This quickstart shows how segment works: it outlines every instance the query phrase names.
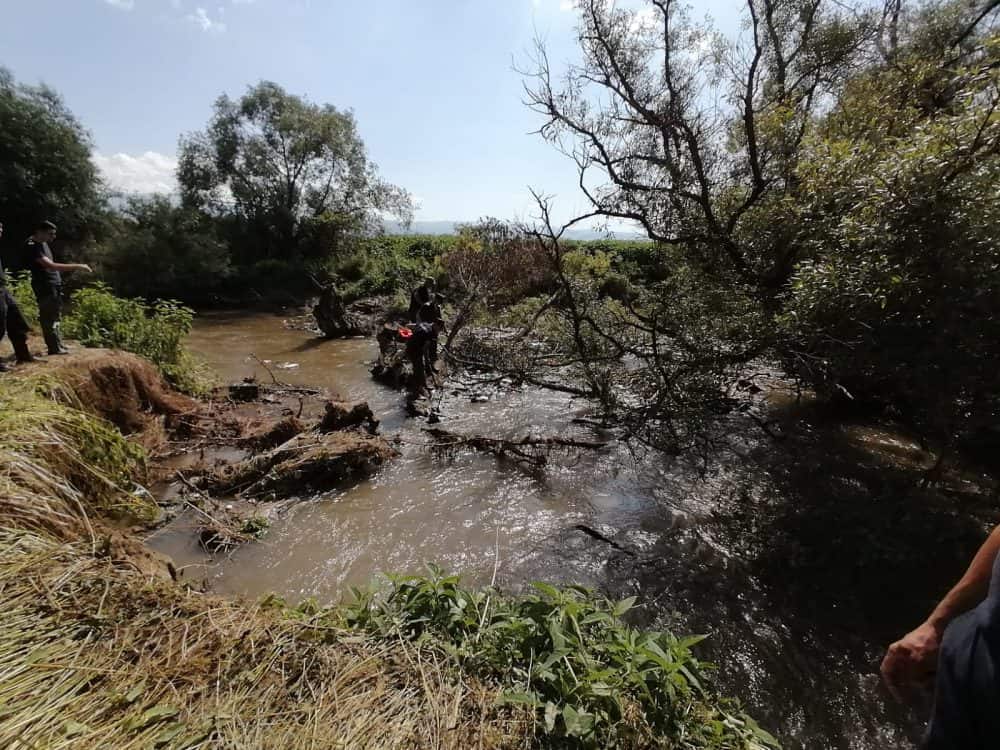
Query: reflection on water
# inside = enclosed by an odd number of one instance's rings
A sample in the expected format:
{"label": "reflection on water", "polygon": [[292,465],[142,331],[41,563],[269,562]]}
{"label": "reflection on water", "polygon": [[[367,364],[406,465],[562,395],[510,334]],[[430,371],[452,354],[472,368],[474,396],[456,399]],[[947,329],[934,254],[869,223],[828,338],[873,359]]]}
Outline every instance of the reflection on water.
{"label": "reflection on water", "polygon": [[[648,456],[637,465],[621,450],[562,454],[543,470],[530,470],[470,452],[444,457],[430,454],[420,421],[403,418],[403,395],[376,385],[367,373],[376,345],[368,340],[324,341],[284,326],[281,318],[269,315],[212,315],[199,320],[189,345],[227,381],[270,374],[249,356],[270,361],[275,375],[289,383],[324,386],[344,398],[368,400],[387,436],[399,435],[402,455],[368,482],[301,502],[276,521],[263,541],[237,550],[231,557],[209,562],[180,518],[152,541],[187,569],[189,576],[205,576],[213,590],[254,596],[273,591],[293,600],[311,597],[329,603],[381,572],[418,572],[426,560],[463,575],[467,582],[496,583],[513,590],[534,579],[585,584],[619,597],[638,592],[645,605],[637,615],[647,624],[712,634],[703,653],[719,664],[722,689],[735,694],[791,748],[908,748],[921,723],[886,703],[874,674],[882,646],[924,611],[938,579],[920,589],[887,591],[885,583],[921,575],[864,555],[872,504],[884,500],[885,523],[900,522],[894,484],[883,468],[860,461],[847,439],[840,455],[825,435],[774,466],[766,464],[773,452],[758,434],[746,435],[742,454],[758,452],[766,462],[722,461],[705,473],[685,461]],[[527,390],[506,393],[486,403],[471,403],[467,393],[443,393],[443,427],[458,432],[505,436],[568,434],[593,439],[572,420],[585,413],[585,404],[564,395]],[[936,563],[941,581],[958,569],[978,530],[953,525],[955,547]],[[592,528],[615,545],[578,530],[579,524]],[[928,523],[936,535],[943,529],[932,514]]]}

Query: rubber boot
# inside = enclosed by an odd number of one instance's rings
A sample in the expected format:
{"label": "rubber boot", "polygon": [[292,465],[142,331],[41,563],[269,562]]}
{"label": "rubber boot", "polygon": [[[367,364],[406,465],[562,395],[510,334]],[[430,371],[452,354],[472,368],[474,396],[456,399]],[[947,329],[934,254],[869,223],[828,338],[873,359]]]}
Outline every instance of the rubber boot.
{"label": "rubber boot", "polygon": [[17,364],[28,363],[37,361],[30,351],[26,339],[20,339],[11,341],[14,349]]}
{"label": "rubber boot", "polygon": [[10,372],[10,367],[5,363],[1,361],[0,362],[0,373]]}

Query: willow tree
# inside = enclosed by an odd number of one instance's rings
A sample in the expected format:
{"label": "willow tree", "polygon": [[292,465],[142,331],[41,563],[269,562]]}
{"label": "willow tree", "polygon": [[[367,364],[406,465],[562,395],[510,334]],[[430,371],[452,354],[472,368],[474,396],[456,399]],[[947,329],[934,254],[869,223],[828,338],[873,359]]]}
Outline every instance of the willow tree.
{"label": "willow tree", "polygon": [[289,93],[275,83],[261,82],[236,101],[223,94],[216,102],[207,130],[182,138],[178,174],[184,202],[224,218],[234,228],[234,251],[243,262],[264,258],[293,259],[326,253],[344,234],[372,229],[386,212],[408,223],[413,211],[408,192],[381,179],[374,164],[369,159],[352,113],[327,104],[321,106]]}

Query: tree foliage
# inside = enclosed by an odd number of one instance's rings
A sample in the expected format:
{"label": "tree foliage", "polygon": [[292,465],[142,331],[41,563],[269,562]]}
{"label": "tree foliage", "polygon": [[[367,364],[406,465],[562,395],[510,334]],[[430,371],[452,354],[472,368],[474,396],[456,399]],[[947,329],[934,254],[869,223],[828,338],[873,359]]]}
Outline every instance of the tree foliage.
{"label": "tree foliage", "polygon": [[[945,446],[959,434],[997,419],[996,378],[999,257],[996,197],[999,140],[997,2],[938,1],[918,5],[897,0],[854,6],[831,0],[744,0],[742,34],[727,39],[707,23],[696,23],[676,0],[651,0],[637,11],[603,0],[581,0],[577,35],[582,59],[557,76],[541,43],[528,74],[528,104],[545,118],[540,133],[573,158],[594,216],[637,221],[660,247],[662,273],[618,310],[580,282],[579,273],[559,275],[577,330],[575,351],[590,367],[623,354],[641,363],[625,380],[647,382],[638,393],[646,411],[640,423],[676,426],[685,412],[704,414],[744,363],[763,355],[779,356],[793,373],[820,388],[890,404]],[[559,241],[562,229],[544,221],[534,231],[558,267],[566,262]]]}
{"label": "tree foliage", "polygon": [[136,196],[128,200],[106,242],[100,247],[97,258],[104,278],[119,294],[154,299],[181,296],[188,301],[205,301],[223,285],[232,272],[228,249],[218,236],[218,229],[210,218],[195,210],[174,204],[167,196]]}
{"label": "tree foliage", "polygon": [[225,220],[237,262],[245,263],[264,258],[297,258],[324,255],[343,237],[378,225],[383,211],[408,221],[413,210],[407,191],[384,182],[368,158],[352,114],[328,104],[320,106],[285,91],[275,83],[261,82],[236,101],[223,94],[216,102],[214,114],[205,131],[189,135],[181,140],[178,175],[185,205],[198,208]]}
{"label": "tree foliage", "polygon": [[97,172],[91,160],[91,144],[89,136],[56,92],[46,86],[29,86],[18,84],[7,70],[0,68],[0,219],[5,225],[3,244],[7,247],[3,258],[11,265],[16,265],[14,255],[39,220],[50,220],[57,223],[63,236],[79,240],[85,238],[99,220],[103,205]]}

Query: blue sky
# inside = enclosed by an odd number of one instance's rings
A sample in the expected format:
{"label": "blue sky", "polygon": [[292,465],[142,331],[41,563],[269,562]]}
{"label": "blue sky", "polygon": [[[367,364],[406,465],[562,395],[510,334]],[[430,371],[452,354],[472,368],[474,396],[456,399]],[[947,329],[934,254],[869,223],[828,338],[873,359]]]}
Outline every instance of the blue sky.
{"label": "blue sky", "polygon": [[[530,132],[540,125],[539,118],[522,105],[522,79],[511,66],[525,60],[535,32],[546,38],[553,61],[575,59],[572,0],[215,0],[33,0],[0,0],[0,63],[24,83],[44,82],[57,89],[94,137],[95,159],[113,186],[133,191],[170,190],[178,136],[206,125],[213,100],[222,92],[237,96],[257,80],[268,79],[314,101],[353,109],[370,155],[386,178],[410,190],[420,203],[418,220],[471,220],[480,216],[525,217],[532,213],[528,185],[556,196],[560,217],[584,208],[572,163]],[[728,2],[713,0],[695,12],[723,11]]]}

